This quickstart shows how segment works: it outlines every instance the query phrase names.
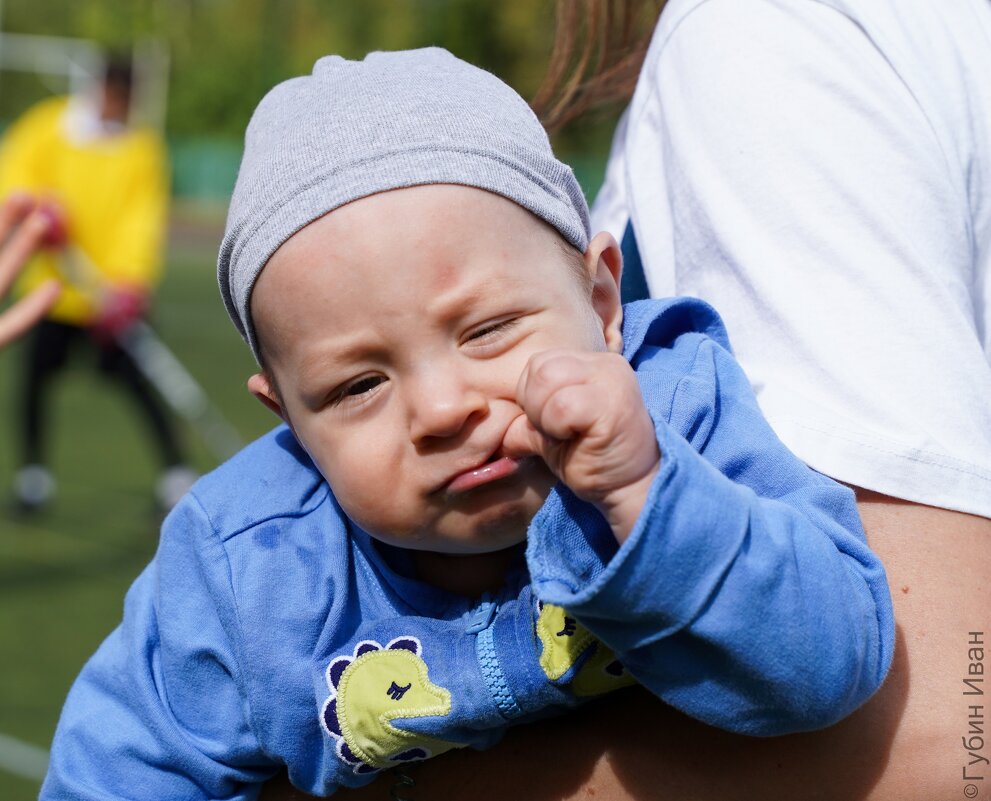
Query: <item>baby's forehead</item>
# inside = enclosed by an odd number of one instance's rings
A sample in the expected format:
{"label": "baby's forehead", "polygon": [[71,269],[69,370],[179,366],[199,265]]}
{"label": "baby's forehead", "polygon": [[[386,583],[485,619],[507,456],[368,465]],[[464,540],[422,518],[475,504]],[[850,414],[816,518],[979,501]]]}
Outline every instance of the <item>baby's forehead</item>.
{"label": "baby's forehead", "polygon": [[250,304],[259,338],[306,338],[309,325],[357,319],[349,314],[360,312],[359,322],[374,314],[402,318],[429,316],[439,321],[473,318],[475,312],[498,314],[502,301],[521,307],[550,293],[575,290],[585,273],[582,255],[542,220],[508,199],[470,187],[428,185],[370,196],[331,212],[298,231],[278,249],[259,276]]}
{"label": "baby's forehead", "polygon": [[534,265],[547,262],[549,257],[580,258],[581,252],[563,237],[558,230],[514,198],[476,187],[454,183],[437,182],[420,184],[369,194],[327,212],[299,228],[277,248],[261,272],[268,272],[271,264],[286,260],[309,259],[331,263],[346,262],[349,272],[360,271],[380,257],[394,258],[393,281],[403,281],[402,265],[407,255],[424,249],[437,251],[452,262],[438,261],[438,270],[457,264],[461,252],[489,250],[494,259],[476,262],[478,269],[499,261],[498,256],[533,259]]}

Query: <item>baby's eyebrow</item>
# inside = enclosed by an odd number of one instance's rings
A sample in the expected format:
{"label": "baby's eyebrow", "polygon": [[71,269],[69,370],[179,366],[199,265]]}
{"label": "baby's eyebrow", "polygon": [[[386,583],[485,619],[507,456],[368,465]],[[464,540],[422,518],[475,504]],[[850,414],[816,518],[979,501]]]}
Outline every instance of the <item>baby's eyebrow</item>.
{"label": "baby's eyebrow", "polygon": [[341,369],[364,358],[381,352],[381,347],[362,339],[335,339],[315,345],[308,354],[301,359],[298,369],[298,385],[306,391],[310,390],[318,392],[323,390],[322,384],[329,369]]}
{"label": "baby's eyebrow", "polygon": [[446,291],[438,291],[426,312],[437,319],[449,320],[461,318],[484,301],[494,296],[498,297],[501,290],[506,290],[505,285],[495,277],[480,278],[465,285],[456,286]]}

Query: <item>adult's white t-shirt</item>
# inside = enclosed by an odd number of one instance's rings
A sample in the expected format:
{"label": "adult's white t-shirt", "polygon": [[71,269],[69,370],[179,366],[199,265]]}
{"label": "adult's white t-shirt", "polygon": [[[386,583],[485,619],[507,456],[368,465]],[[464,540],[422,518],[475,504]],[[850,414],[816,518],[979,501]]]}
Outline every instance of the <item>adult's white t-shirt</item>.
{"label": "adult's white t-shirt", "polygon": [[633,225],[652,296],[693,295],[709,300],[721,314],[765,414],[785,443],[812,467],[839,480],[904,499],[991,517],[991,0],[669,0],[659,22],[633,99],[615,139],[605,186],[593,209],[593,226],[621,235],[628,219]]}

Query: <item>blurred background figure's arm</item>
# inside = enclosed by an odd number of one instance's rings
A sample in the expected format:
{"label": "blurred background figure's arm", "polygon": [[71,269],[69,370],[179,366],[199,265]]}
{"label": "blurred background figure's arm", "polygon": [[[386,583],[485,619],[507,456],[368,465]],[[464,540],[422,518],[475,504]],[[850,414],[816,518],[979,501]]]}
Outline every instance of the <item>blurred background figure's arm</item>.
{"label": "blurred background figure's arm", "polygon": [[[16,194],[4,199],[0,205],[0,288],[0,296],[5,296],[11,284],[22,268],[42,242],[48,230],[48,219],[35,208],[36,204],[29,195]],[[0,315],[0,347],[4,347],[24,333],[41,318],[57,299],[60,289],[58,282],[48,281],[35,289]]]}

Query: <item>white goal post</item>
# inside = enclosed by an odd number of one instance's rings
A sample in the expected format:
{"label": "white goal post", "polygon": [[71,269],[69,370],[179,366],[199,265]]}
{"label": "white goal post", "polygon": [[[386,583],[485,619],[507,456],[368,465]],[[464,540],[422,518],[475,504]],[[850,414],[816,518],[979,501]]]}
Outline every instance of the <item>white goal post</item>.
{"label": "white goal post", "polygon": [[[44,79],[52,92],[83,93],[103,75],[108,53],[93,41],[79,38],[61,37],[5,32],[0,29],[0,92],[2,92],[2,75],[3,71],[33,73]],[[167,45],[160,39],[143,39],[134,43],[132,57],[134,73],[134,95],[131,113],[134,121],[149,125],[160,131],[164,128],[168,89],[169,53]]]}

